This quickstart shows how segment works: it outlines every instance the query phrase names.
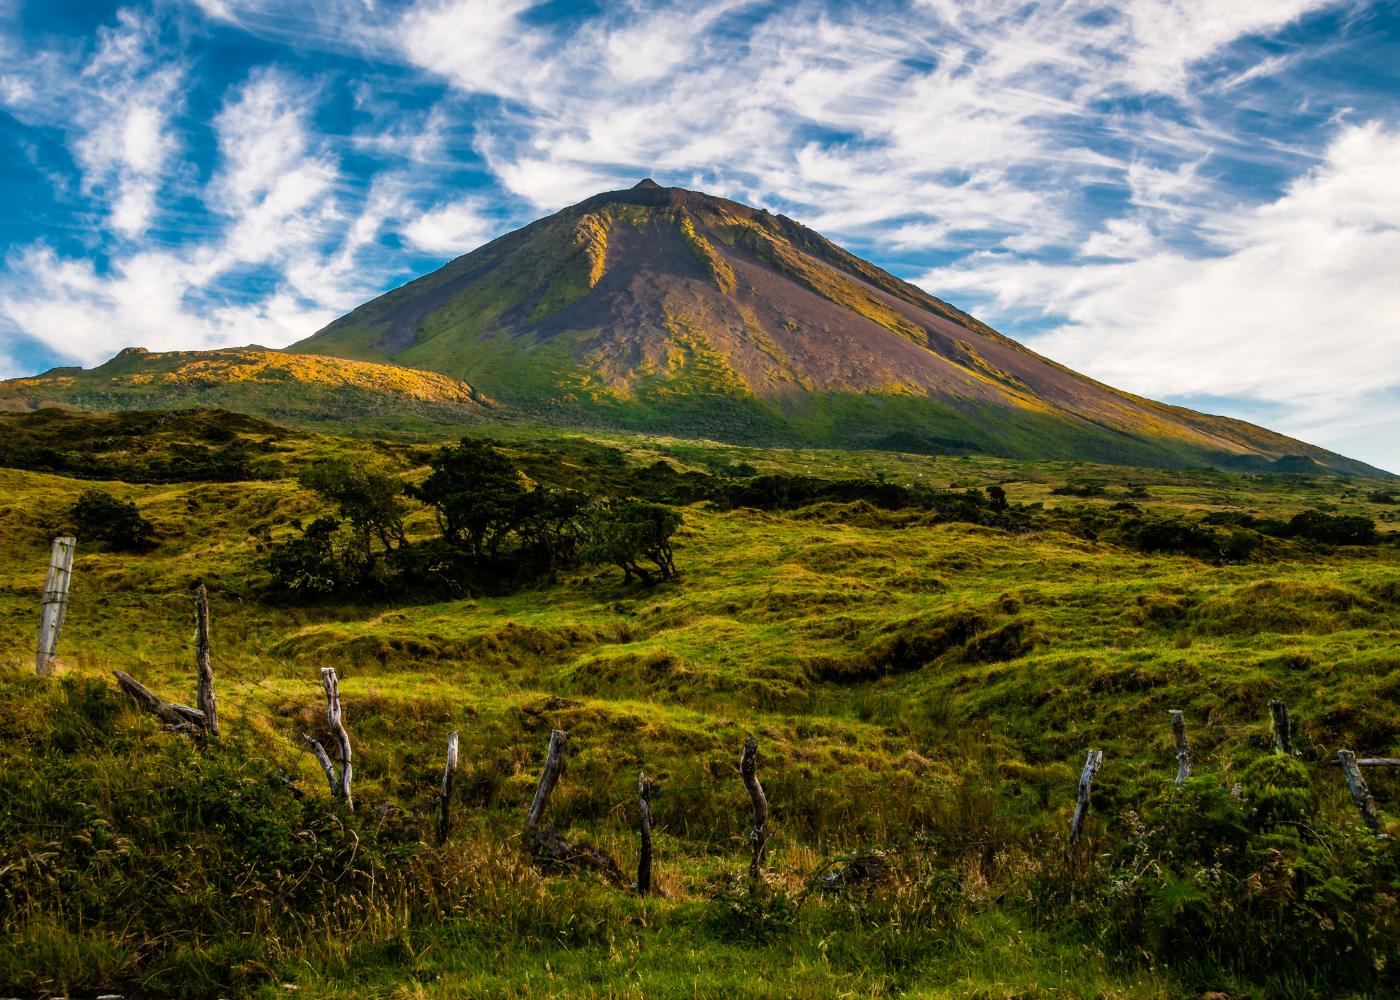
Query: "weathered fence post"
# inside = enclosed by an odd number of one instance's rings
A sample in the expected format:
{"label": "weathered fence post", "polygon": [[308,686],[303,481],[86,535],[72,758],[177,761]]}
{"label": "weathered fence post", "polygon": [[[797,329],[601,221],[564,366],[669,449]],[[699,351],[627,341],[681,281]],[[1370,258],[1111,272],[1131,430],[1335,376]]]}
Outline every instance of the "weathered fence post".
{"label": "weathered fence post", "polygon": [[1175,741],[1178,767],[1175,783],[1178,788],[1184,784],[1191,774],[1189,743],[1187,736],[1183,712],[1179,710],[1170,710],[1171,726]]}
{"label": "weathered fence post", "polygon": [[1338,757],[1352,798],[1368,826],[1373,830],[1378,830],[1380,825],[1376,806],[1358,766],[1354,753],[1349,750],[1339,750]]}
{"label": "weathered fence post", "polygon": [[201,582],[196,589],[196,629],[195,648],[198,679],[197,706],[205,717],[204,728],[207,735],[212,738],[219,737],[219,730],[210,647],[208,597],[205,585]]}
{"label": "weathered fence post", "polygon": [[52,662],[55,656],[65,617],[76,541],[73,536],[61,536],[53,540],[49,567],[44,591],[41,600],[41,615],[36,658],[36,673],[40,676],[50,676],[53,671]]}
{"label": "weathered fence post", "polygon": [[545,764],[538,785],[527,814],[526,825],[526,832],[532,834],[537,830],[551,794],[563,770],[564,764],[564,752],[568,739],[568,732],[561,730],[551,730]]}
{"label": "weathered fence post", "polygon": [[440,810],[437,828],[437,842],[439,847],[443,846],[447,840],[450,824],[450,808],[453,786],[458,763],[459,733],[453,730],[448,736],[445,765],[440,796]]}
{"label": "weathered fence post", "polygon": [[319,742],[308,734],[303,733],[302,737],[303,741],[313,753],[327,778],[330,792],[333,797],[339,795],[339,784],[335,768],[328,754]]}
{"label": "weathered fence post", "polygon": [[1079,781],[1077,801],[1071,824],[1069,839],[1069,846],[1071,854],[1075,853],[1082,835],[1083,825],[1089,809],[1092,784],[1101,766],[1103,755],[1101,750],[1090,750]]}
{"label": "weathered fence post", "polygon": [[750,837],[753,853],[750,869],[750,878],[759,878],[766,855],[768,804],[763,788],[757,777],[756,770],[758,744],[756,738],[750,736],[745,739],[740,765],[741,776],[751,799],[753,811],[753,825]]}
{"label": "weathered fence post", "polygon": [[353,811],[352,782],[352,755],[349,737],[343,724],[341,707],[338,690],[338,679],[334,668],[324,667],[320,672],[327,699],[327,711],[329,726],[339,745],[340,758],[339,793],[346,803],[347,810]]}
{"label": "weathered fence post", "polygon": [[1270,700],[1269,707],[1275,750],[1276,752],[1289,755],[1293,755],[1293,746],[1291,736],[1291,725],[1286,704],[1280,700]]}
{"label": "weathered fence post", "polygon": [[642,771],[638,781],[640,850],[638,863],[637,888],[639,895],[647,895],[651,892],[652,870],[652,841],[650,800],[651,796],[651,784]]}
{"label": "weathered fence post", "polygon": [[187,706],[166,702],[128,674],[119,670],[114,670],[113,674],[122,690],[137,702],[138,706],[156,716],[170,728],[176,732],[194,733],[203,730],[205,720],[202,712]]}

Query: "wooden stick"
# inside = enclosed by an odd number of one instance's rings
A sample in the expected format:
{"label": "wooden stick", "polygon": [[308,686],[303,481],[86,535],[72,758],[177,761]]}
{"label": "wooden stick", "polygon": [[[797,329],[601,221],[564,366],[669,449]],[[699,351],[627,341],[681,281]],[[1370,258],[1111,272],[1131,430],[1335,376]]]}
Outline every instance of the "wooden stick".
{"label": "wooden stick", "polygon": [[534,796],[527,815],[526,826],[527,833],[532,833],[537,829],[546,807],[550,796],[562,773],[564,765],[564,752],[568,737],[568,732],[560,730],[551,730],[545,764]]}
{"label": "wooden stick", "polygon": [[53,664],[66,613],[76,541],[73,536],[61,536],[53,540],[49,567],[44,591],[41,600],[41,616],[36,657],[36,673],[40,676],[50,676],[53,672]]}
{"label": "wooden stick", "polygon": [[652,870],[652,842],[650,798],[651,794],[651,784],[642,771],[639,775],[638,789],[639,799],[639,816],[640,850],[638,865],[637,888],[639,895],[647,895],[651,892]]}
{"label": "wooden stick", "polygon": [[1076,850],[1082,835],[1083,825],[1089,809],[1092,784],[1101,766],[1103,754],[1101,750],[1090,750],[1079,781],[1077,802],[1072,820],[1069,839],[1069,846],[1072,853]]}
{"label": "wooden stick", "polygon": [[1280,700],[1270,700],[1269,706],[1274,743],[1276,752],[1289,755],[1293,755],[1293,747],[1291,737],[1291,725],[1287,708],[1284,702]]}
{"label": "wooden stick", "polygon": [[338,743],[340,755],[340,796],[345,800],[347,809],[353,812],[352,781],[352,755],[350,741],[342,720],[342,713],[338,690],[338,680],[334,668],[326,667],[320,671],[327,698],[327,712],[330,728]]}
{"label": "wooden stick", "polygon": [[119,670],[112,671],[120,688],[134,700],[143,709],[158,717],[169,726],[179,731],[188,731],[194,728],[203,729],[204,717],[202,712],[186,706],[165,702],[130,675]]}
{"label": "wooden stick", "polygon": [[329,784],[330,792],[333,797],[339,795],[339,782],[334,765],[324,748],[319,742],[308,734],[303,734],[302,739],[312,751],[325,774]]}
{"label": "wooden stick", "polygon": [[753,825],[750,837],[753,853],[750,869],[750,878],[759,878],[766,855],[767,831],[766,826],[769,813],[768,804],[764,791],[756,774],[756,760],[758,745],[756,738],[749,736],[745,741],[740,763],[740,772],[753,806]]}
{"label": "wooden stick", "polygon": [[458,763],[459,734],[456,730],[449,734],[447,744],[446,759],[440,795],[440,809],[437,830],[437,842],[439,847],[444,845],[448,837],[450,822],[450,809],[453,786]]}
{"label": "wooden stick", "polygon": [[1178,769],[1175,783],[1177,787],[1182,786],[1190,776],[1191,771],[1189,746],[1183,712],[1179,710],[1170,710],[1171,726],[1175,740]]}
{"label": "wooden stick", "polygon": [[1339,750],[1338,757],[1352,798],[1362,815],[1367,825],[1373,830],[1379,830],[1380,824],[1376,806],[1358,766],[1353,752],[1348,750]]}
{"label": "wooden stick", "polygon": [[1360,758],[1355,761],[1358,766],[1366,767],[1367,766],[1381,766],[1400,767],[1400,758]]}
{"label": "wooden stick", "polygon": [[195,646],[198,681],[197,703],[205,718],[205,731],[209,737],[217,739],[220,733],[214,687],[214,680],[210,652],[208,600],[206,586],[201,581],[196,590],[196,633]]}

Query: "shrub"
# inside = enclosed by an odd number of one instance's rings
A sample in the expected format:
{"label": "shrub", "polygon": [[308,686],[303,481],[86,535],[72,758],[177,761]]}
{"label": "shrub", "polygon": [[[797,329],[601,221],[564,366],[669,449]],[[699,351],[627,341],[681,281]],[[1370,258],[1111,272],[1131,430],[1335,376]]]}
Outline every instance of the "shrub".
{"label": "shrub", "polygon": [[148,550],[154,546],[154,528],[150,521],[143,517],[133,501],[116,497],[104,490],[94,488],[84,491],[66,513],[79,539],[94,540],[104,543],[114,551],[139,552]]}

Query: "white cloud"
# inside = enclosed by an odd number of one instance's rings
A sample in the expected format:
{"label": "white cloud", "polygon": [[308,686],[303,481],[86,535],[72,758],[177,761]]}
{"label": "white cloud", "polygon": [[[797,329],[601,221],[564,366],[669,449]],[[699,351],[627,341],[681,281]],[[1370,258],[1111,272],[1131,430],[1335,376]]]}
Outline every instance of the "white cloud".
{"label": "white cloud", "polygon": [[[1266,205],[1240,209],[1213,222],[1214,237],[1226,252],[1200,258],[1158,248],[1127,231],[1122,263],[1054,265],[1008,257],[983,257],[926,273],[919,283],[940,294],[971,294],[1009,314],[1037,313],[1064,318],[1061,326],[1032,342],[1037,351],[1111,384],[1152,397],[1245,397],[1285,408],[1277,426],[1326,442],[1332,434],[1369,424],[1374,416],[1370,401],[1400,392],[1400,283],[1394,278],[1400,247],[1400,131],[1372,124],[1344,128],[1326,151],[1323,163],[1291,184],[1282,196]],[[1361,456],[1400,469],[1400,440],[1373,444]]]}
{"label": "white cloud", "polygon": [[401,233],[411,243],[426,252],[459,255],[474,249],[489,238],[493,230],[493,223],[483,214],[484,202],[479,198],[470,197],[438,206],[404,226]]}

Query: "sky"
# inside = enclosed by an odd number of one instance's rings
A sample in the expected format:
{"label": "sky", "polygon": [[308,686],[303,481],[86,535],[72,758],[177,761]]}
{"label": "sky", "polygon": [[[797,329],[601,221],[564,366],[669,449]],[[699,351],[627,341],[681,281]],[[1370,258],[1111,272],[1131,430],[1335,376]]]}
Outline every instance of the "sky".
{"label": "sky", "polygon": [[157,350],[292,344],[361,302],[539,216],[646,176],[785,213],[1065,365],[1126,391],[1256,422],[1400,473],[1400,0],[865,0],[549,2],[522,0],[203,0],[108,4],[81,0],[0,0],[0,378],[104,360],[128,345]]}

